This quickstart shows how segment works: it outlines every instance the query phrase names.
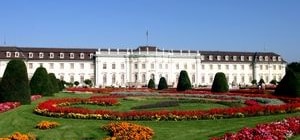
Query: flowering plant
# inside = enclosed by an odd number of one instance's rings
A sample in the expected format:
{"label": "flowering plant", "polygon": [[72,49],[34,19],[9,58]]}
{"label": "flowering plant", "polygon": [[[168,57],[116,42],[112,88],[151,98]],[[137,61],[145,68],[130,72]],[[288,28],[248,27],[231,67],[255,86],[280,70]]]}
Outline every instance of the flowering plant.
{"label": "flowering plant", "polygon": [[289,138],[300,133],[300,117],[297,117],[293,118],[289,118],[282,121],[275,122],[264,124],[260,124],[258,125],[254,128],[244,128],[236,133],[226,133],[224,136],[216,138],[211,138],[211,140],[260,140],[264,139],[269,140],[284,140]]}
{"label": "flowering plant", "polygon": [[0,138],[0,140],[36,140],[36,136],[35,135],[28,133],[30,134],[23,134],[19,132],[15,132],[15,133],[5,138]]}
{"label": "flowering plant", "polygon": [[119,122],[115,123],[111,123],[102,127],[104,130],[109,131],[111,137],[106,138],[105,140],[113,140],[117,139],[128,140],[151,140],[153,135],[154,135],[154,131],[151,128],[135,124],[126,122]]}
{"label": "flowering plant", "polygon": [[19,102],[3,102],[5,103],[0,103],[0,113],[3,112],[7,111],[11,109],[13,109],[21,105]]}
{"label": "flowering plant", "polygon": [[49,129],[59,126],[60,124],[56,122],[46,121],[43,121],[39,122],[36,126],[36,128],[41,129]]}

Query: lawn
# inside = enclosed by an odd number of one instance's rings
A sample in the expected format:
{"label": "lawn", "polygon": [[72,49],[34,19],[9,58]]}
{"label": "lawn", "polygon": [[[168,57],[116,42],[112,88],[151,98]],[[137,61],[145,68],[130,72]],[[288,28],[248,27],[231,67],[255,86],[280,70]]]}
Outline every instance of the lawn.
{"label": "lawn", "polygon": [[[21,106],[16,109],[5,112],[0,114],[0,136],[6,136],[13,133],[17,131],[21,132],[26,133],[30,132],[36,134],[40,140],[63,140],[67,139],[78,140],[91,140],[104,138],[108,133],[104,131],[99,127],[110,122],[105,120],[89,120],[71,119],[53,118],[41,116],[32,113],[37,103],[45,100],[50,98],[73,97],[88,97],[91,95],[84,95],[80,94],[76,95],[72,95],[64,93],[60,93],[53,97],[49,97],[40,99],[34,102],[30,105],[25,105]],[[214,136],[219,136],[227,132],[236,131],[246,126],[252,127],[259,123],[261,123],[279,120],[289,116],[299,116],[300,113],[292,113],[294,114],[264,116],[256,117],[215,120],[184,121],[135,121],[134,123],[142,124],[149,127],[153,129],[155,133],[154,138],[155,140],[166,139],[178,140],[187,139],[187,140],[200,139],[204,140]],[[34,128],[36,124],[43,120],[47,120],[59,122],[62,125],[54,129],[46,130],[39,130]],[[292,138],[293,140],[300,139],[300,136]]]}

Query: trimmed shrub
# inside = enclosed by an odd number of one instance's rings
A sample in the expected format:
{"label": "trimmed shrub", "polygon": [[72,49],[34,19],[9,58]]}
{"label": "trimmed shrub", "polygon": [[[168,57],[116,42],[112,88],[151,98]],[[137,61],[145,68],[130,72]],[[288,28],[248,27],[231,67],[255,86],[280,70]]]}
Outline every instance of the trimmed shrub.
{"label": "trimmed shrub", "polygon": [[65,88],[65,84],[66,82],[62,80],[58,79],[57,78],[57,82],[59,86],[59,91],[61,91]]}
{"label": "trimmed shrub", "polygon": [[155,88],[155,84],[153,79],[150,79],[148,83],[148,88],[154,89]]}
{"label": "trimmed shrub", "polygon": [[257,83],[260,85],[265,84],[265,81],[263,79],[259,79],[261,80]]}
{"label": "trimmed shrub", "polygon": [[295,73],[293,70],[287,69],[286,73],[282,80],[280,81],[278,86],[277,86],[275,91],[274,94],[276,95],[283,96],[296,97],[300,97],[300,86],[299,88],[300,80],[300,73]]}
{"label": "trimmed shrub", "polygon": [[84,83],[89,86],[92,87],[92,85],[93,85],[91,80],[90,79],[86,79],[85,81],[84,79]]}
{"label": "trimmed shrub", "polygon": [[161,77],[159,82],[158,89],[158,90],[167,89],[168,87],[166,79],[163,77]]}
{"label": "trimmed shrub", "polygon": [[278,83],[276,79],[274,79],[270,81],[270,84],[277,85],[277,83]]}
{"label": "trimmed shrub", "polygon": [[257,80],[255,79],[251,81],[252,85],[257,85]]}
{"label": "trimmed shrub", "polygon": [[177,91],[184,91],[188,89],[191,89],[192,88],[190,80],[188,74],[185,70],[182,70],[180,73],[177,86]]}
{"label": "trimmed shrub", "polygon": [[50,82],[49,77],[47,71],[44,67],[40,67],[38,68],[37,68],[33,76],[30,81],[31,94],[34,95],[53,96],[51,95],[53,95],[52,91],[51,87],[52,89],[51,80]]}
{"label": "trimmed shrub", "polygon": [[78,86],[79,84],[78,80],[77,82],[76,80],[74,83],[75,86]]}
{"label": "trimmed shrub", "polygon": [[57,79],[54,73],[49,73],[48,76],[52,86],[52,93],[58,93],[59,91],[59,86],[57,80]]}
{"label": "trimmed shrub", "polygon": [[213,84],[211,90],[213,92],[227,92],[229,91],[229,87],[227,82],[225,74],[223,72],[220,72],[216,73],[216,74],[214,78]]}
{"label": "trimmed shrub", "polygon": [[23,61],[18,59],[19,60],[12,60],[8,63],[3,76],[0,86],[0,92],[2,95],[3,101],[19,102],[22,104],[30,104],[31,102],[30,96],[31,98],[29,83],[26,66],[24,62]]}

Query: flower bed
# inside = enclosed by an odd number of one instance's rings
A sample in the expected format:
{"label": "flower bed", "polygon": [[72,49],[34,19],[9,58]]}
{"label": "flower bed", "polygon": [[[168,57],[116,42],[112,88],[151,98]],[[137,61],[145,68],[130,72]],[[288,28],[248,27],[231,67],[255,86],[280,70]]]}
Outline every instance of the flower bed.
{"label": "flower bed", "polygon": [[[168,111],[170,110],[148,111],[143,110],[139,111],[131,111],[125,112],[106,110],[101,109],[95,110],[84,108],[80,108],[68,107],[67,105],[82,103],[101,104],[113,101],[118,100],[115,98],[110,98],[107,96],[107,100],[103,100],[104,98],[98,97],[94,97],[95,101],[93,102],[89,99],[74,98],[68,99],[55,99],[46,101],[39,104],[35,109],[35,113],[42,115],[55,117],[74,118],[95,119],[118,120],[190,120],[213,119],[226,118],[243,117],[274,114],[295,112],[300,110],[300,102],[293,102],[285,104],[277,105],[256,105],[240,107],[224,108],[218,108],[207,110],[176,110]],[[100,98],[102,100],[99,102]]]}
{"label": "flower bed", "polygon": [[42,95],[31,95],[31,101],[34,101],[38,99],[42,98]]}
{"label": "flower bed", "polygon": [[282,121],[269,123],[265,124],[260,124],[255,127],[256,128],[244,128],[236,133],[227,133],[223,136],[218,138],[213,138],[210,140],[264,140],[262,139],[269,140],[284,140],[289,138],[295,135],[300,134],[300,117],[296,117],[294,118],[289,118]]}
{"label": "flower bed", "polygon": [[21,105],[19,102],[3,102],[5,103],[0,103],[0,113],[3,112],[7,111],[11,109],[13,109]]}
{"label": "flower bed", "polygon": [[51,129],[60,125],[59,123],[50,121],[43,121],[39,122],[36,126],[36,128],[41,129]]}
{"label": "flower bed", "polygon": [[151,140],[153,135],[154,135],[154,131],[151,128],[135,124],[126,122],[119,122],[115,123],[111,123],[102,127],[104,130],[109,131],[110,137],[104,139],[107,140]]}
{"label": "flower bed", "polygon": [[0,138],[0,140],[36,140],[36,136],[32,134],[23,134],[19,132],[15,132],[15,133],[5,138]]}

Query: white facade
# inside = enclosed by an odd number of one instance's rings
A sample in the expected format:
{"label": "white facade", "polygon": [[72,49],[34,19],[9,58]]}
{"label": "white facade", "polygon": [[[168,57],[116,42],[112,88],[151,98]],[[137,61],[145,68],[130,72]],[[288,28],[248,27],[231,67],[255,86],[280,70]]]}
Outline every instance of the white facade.
{"label": "white facade", "polygon": [[140,87],[146,85],[151,77],[158,85],[160,77],[165,77],[169,85],[175,87],[181,70],[187,70],[191,82],[193,86],[207,85],[211,85],[213,81],[214,77],[217,72],[224,72],[230,85],[250,85],[253,79],[259,80],[263,78],[267,84],[275,78],[279,82],[285,73],[286,62],[282,60],[280,56],[274,53],[268,52],[260,52],[256,53],[252,52],[231,52],[209,51],[170,50],[161,50],[153,46],[143,46],[136,49],[88,49],[36,48],[0,47],[0,77],[2,77],[7,64],[10,59],[23,59],[27,67],[29,78],[31,78],[35,70],[40,66],[45,67],[49,73],[54,73],[57,78],[70,82],[78,81],[82,84],[85,79],[91,79],[96,87],[104,87],[108,86],[121,87]]}

